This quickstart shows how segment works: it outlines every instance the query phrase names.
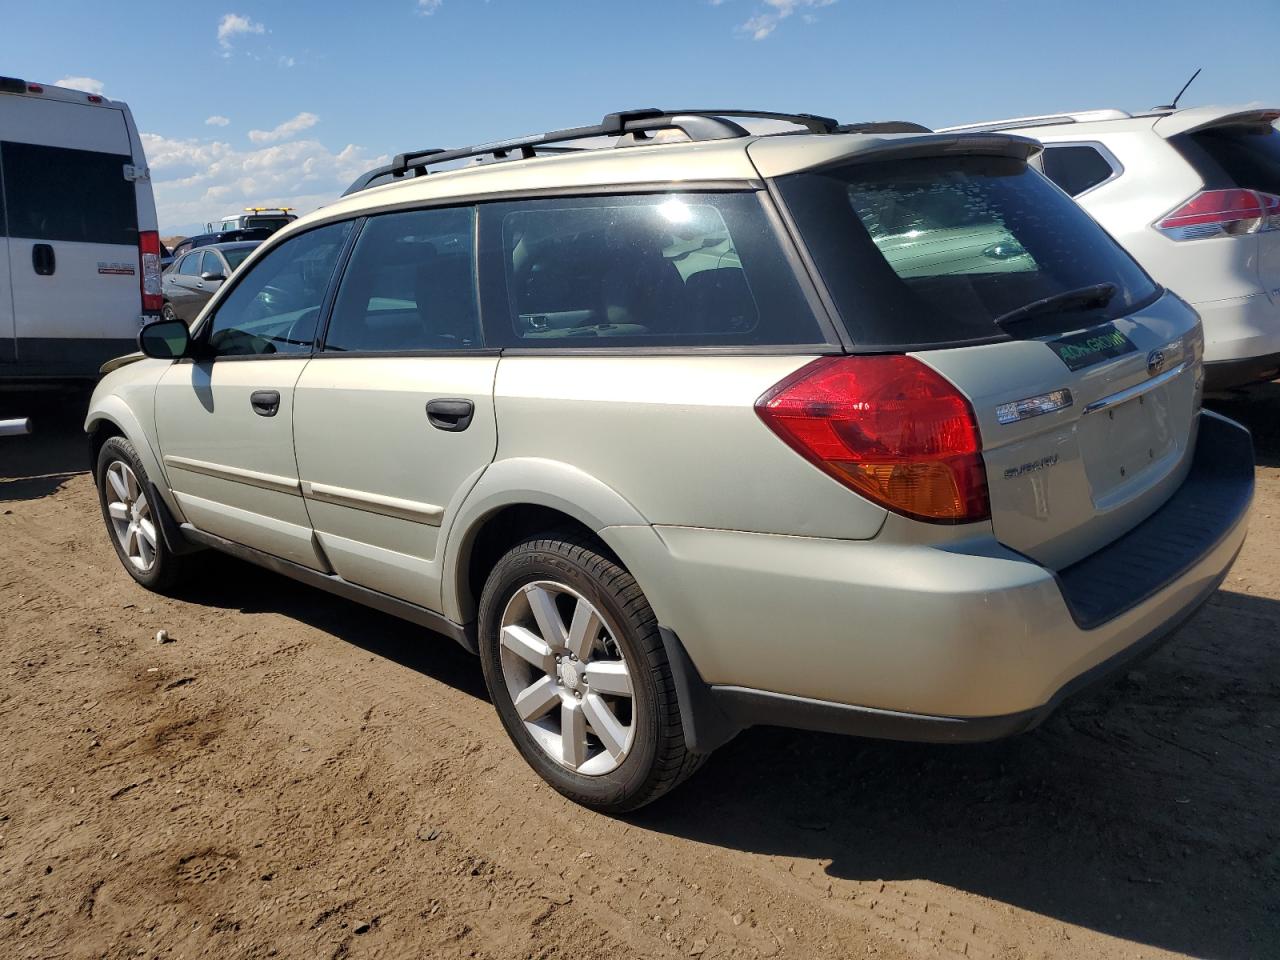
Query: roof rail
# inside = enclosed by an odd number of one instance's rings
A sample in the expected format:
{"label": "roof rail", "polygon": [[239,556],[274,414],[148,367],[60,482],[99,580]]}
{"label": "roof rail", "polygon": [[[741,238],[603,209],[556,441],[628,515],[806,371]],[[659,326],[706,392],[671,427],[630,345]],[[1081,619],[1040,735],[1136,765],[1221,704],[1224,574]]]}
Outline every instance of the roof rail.
{"label": "roof rail", "polygon": [[582,149],[556,145],[589,138],[630,136],[633,141],[646,141],[651,132],[667,129],[679,129],[692,141],[730,139],[752,135],[734,119],[774,120],[794,124],[813,134],[860,133],[910,133],[930,132],[928,128],[904,121],[883,121],[842,125],[835,119],[814,114],[734,109],[695,109],[667,110],[648,108],[607,114],[599,124],[565,129],[513,139],[450,150],[433,148],[398,154],[391,164],[365,173],[344,192],[344,196],[393,180],[426,175],[427,167],[464,159],[489,157],[495,160],[521,159]]}
{"label": "roof rail", "polygon": [[1105,120],[1128,119],[1133,115],[1121,110],[1108,108],[1093,110],[1021,117],[1002,120],[956,125],[938,129],[938,132],[984,132],[1072,123],[1081,123]]}

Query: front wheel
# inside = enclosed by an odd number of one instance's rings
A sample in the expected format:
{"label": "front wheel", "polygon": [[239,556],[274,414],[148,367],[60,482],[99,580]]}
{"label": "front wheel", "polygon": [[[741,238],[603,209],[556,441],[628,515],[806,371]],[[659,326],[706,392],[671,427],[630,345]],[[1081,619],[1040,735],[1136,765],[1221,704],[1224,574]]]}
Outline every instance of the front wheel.
{"label": "front wheel", "polygon": [[177,585],[188,569],[190,558],[172,553],[162,535],[146,472],[132,444],[125,438],[116,436],[106,440],[98,455],[96,476],[102,514],[116,552],[126,571],[140,584],[154,591],[165,591]]}
{"label": "front wheel", "polygon": [[695,770],[702,758],[686,749],[674,685],[654,615],[633,577],[597,544],[574,534],[550,534],[522,542],[502,557],[488,577],[480,602],[479,637],[485,681],[502,723],[522,756],[548,783],[571,800],[602,811],[616,813],[636,809],[668,792]]}

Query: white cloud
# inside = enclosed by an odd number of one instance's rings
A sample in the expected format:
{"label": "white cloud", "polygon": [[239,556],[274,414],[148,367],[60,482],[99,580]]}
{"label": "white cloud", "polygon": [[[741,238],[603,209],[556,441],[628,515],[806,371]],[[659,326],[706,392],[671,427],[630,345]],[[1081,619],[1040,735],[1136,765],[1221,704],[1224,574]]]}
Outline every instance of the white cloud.
{"label": "white cloud", "polygon": [[231,123],[230,119],[221,115],[212,115],[206,119],[205,124],[210,126],[225,127]]}
{"label": "white cloud", "polygon": [[260,35],[266,32],[263,24],[252,20],[242,15],[227,12],[222,18],[217,29],[217,40],[220,47],[229,55],[232,45],[232,41],[237,37],[243,35]]}
{"label": "white cloud", "polygon": [[319,116],[309,112],[301,112],[295,117],[280,124],[271,130],[250,130],[248,134],[250,140],[255,143],[268,143],[283,140],[312,127],[318,122]]}
{"label": "white cloud", "polygon": [[69,76],[56,81],[55,86],[65,87],[97,95],[104,95],[104,85],[102,81],[89,77]]}
{"label": "white cloud", "polygon": [[[764,0],[765,8],[752,16],[738,27],[739,32],[749,35],[753,40],[763,40],[772,34],[780,22],[790,17],[798,11],[830,6],[837,0]],[[805,22],[813,22],[811,14],[805,14]]]}
{"label": "white cloud", "polygon": [[278,65],[282,67],[291,68],[295,66],[297,62],[294,57],[281,55],[278,59]]}
{"label": "white cloud", "polygon": [[417,0],[417,12],[423,16],[429,16],[433,14],[442,6],[443,0]]}
{"label": "white cloud", "polygon": [[162,233],[196,233],[206,223],[248,206],[293,206],[302,214],[336,198],[359,174],[390,161],[388,157],[371,155],[365,148],[350,143],[336,153],[315,139],[291,141],[243,151],[222,140],[174,139],[151,133],[141,134],[152,177]]}

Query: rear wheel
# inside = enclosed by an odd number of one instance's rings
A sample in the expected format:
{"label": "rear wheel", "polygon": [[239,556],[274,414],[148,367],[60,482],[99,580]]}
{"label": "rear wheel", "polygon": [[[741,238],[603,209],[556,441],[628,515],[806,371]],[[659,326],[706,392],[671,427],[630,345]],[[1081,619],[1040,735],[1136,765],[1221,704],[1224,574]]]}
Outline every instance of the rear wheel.
{"label": "rear wheel", "polygon": [[685,748],[678,702],[654,615],[633,577],[595,543],[571,533],[552,533],[525,541],[506,553],[490,574],[480,601],[480,648],[487,687],[508,734],[526,760],[549,784],[573,801],[608,813],[636,809],[669,791],[693,771],[702,759]]}
{"label": "rear wheel", "polygon": [[156,591],[168,590],[178,583],[189,567],[189,558],[172,554],[161,533],[147,475],[131,443],[123,437],[111,437],[103,445],[98,456],[96,476],[102,514],[116,552],[127,572],[141,585]]}
{"label": "rear wheel", "polygon": [[161,314],[161,318],[166,321],[175,321],[179,319],[171,304],[169,302],[165,302],[162,307]]}

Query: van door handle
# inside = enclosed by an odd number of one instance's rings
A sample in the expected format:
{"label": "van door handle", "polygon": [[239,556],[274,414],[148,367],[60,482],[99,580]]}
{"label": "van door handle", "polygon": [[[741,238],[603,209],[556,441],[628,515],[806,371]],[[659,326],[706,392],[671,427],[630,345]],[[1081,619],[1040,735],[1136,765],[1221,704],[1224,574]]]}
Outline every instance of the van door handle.
{"label": "van door handle", "polygon": [[56,259],[53,247],[49,244],[43,243],[37,243],[32,246],[32,263],[34,271],[37,275],[46,276],[52,276],[56,269]]}
{"label": "van door handle", "polygon": [[273,417],[278,413],[280,402],[280,393],[275,390],[259,390],[252,393],[250,399],[252,409],[257,414],[264,417]]}
{"label": "van door handle", "polygon": [[430,400],[426,405],[426,411],[431,425],[446,432],[459,432],[467,429],[473,419],[474,411],[474,403],[466,399],[441,399]]}

